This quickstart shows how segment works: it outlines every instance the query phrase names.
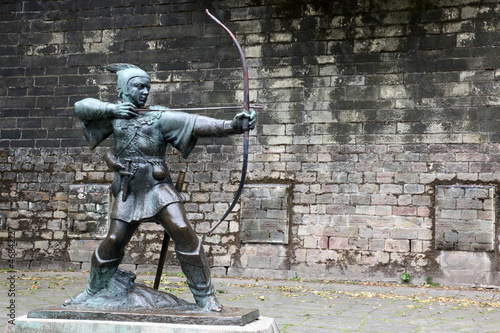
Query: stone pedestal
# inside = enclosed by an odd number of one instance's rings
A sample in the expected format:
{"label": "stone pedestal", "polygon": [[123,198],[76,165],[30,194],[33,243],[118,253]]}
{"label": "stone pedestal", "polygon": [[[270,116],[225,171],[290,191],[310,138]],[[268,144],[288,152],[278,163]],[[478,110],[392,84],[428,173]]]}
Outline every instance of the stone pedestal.
{"label": "stone pedestal", "polygon": [[16,319],[15,325],[7,325],[6,333],[66,333],[70,332],[87,333],[125,333],[129,332],[138,333],[237,333],[241,332],[254,333],[279,333],[279,330],[273,318],[260,317],[252,322],[243,326],[217,325],[201,325],[158,323],[113,321],[91,320],[55,319],[27,318],[27,316],[23,316]]}

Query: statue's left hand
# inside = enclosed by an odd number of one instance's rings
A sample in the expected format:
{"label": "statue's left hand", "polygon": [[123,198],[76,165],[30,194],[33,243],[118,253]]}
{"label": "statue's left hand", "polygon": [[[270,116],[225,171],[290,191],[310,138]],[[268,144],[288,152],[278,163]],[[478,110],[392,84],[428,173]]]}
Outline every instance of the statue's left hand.
{"label": "statue's left hand", "polygon": [[246,111],[239,113],[233,118],[232,123],[232,127],[242,132],[243,131],[242,126],[242,122],[244,118],[248,118],[249,122],[249,129],[251,130],[255,128],[256,119],[256,115],[255,110],[251,110],[250,112]]}

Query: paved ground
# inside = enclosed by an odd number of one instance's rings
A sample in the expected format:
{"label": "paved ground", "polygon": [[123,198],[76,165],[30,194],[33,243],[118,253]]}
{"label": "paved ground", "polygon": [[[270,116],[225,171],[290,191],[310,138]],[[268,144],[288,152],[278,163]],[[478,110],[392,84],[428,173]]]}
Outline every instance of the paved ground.
{"label": "paved ground", "polygon": [[[218,291],[218,296],[224,305],[259,309],[262,316],[274,318],[282,333],[293,332],[321,333],[328,332],[500,332],[500,290],[495,290],[431,287],[417,287],[387,284],[316,282],[227,278],[214,278],[214,284]],[[60,304],[70,296],[82,290],[86,283],[88,272],[25,271],[10,272],[0,270],[0,307],[4,313],[0,315],[0,332],[3,332],[9,319],[11,301],[15,302],[15,316],[25,315],[30,309],[41,308]],[[182,277],[176,276],[165,276],[159,288],[192,302],[192,297]],[[139,275],[137,281],[152,285],[153,275]],[[9,294],[10,282],[15,280],[15,296]]]}

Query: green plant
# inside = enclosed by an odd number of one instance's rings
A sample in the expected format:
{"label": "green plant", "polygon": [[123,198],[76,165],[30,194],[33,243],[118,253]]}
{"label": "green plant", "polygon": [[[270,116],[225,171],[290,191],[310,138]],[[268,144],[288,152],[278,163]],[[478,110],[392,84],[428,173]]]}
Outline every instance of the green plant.
{"label": "green plant", "polygon": [[411,275],[405,271],[400,277],[403,283],[405,284],[409,283],[411,279]]}
{"label": "green plant", "polygon": [[439,284],[435,283],[433,283],[433,279],[432,276],[427,276],[426,280],[428,285],[434,287],[439,287]]}

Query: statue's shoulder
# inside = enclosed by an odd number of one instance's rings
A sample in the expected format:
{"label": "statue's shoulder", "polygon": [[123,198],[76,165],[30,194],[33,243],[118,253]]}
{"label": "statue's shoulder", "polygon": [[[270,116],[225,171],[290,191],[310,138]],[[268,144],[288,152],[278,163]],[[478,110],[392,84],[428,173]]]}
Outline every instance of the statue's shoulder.
{"label": "statue's shoulder", "polygon": [[75,101],[75,105],[88,105],[103,104],[107,102],[105,102],[95,98],[89,97],[82,99],[76,102]]}

